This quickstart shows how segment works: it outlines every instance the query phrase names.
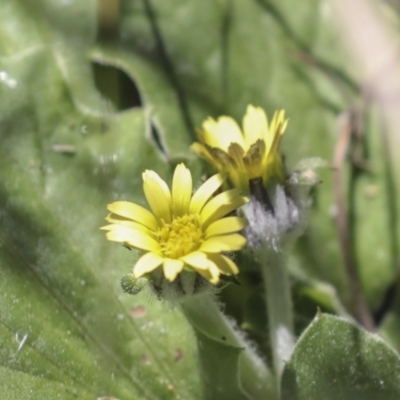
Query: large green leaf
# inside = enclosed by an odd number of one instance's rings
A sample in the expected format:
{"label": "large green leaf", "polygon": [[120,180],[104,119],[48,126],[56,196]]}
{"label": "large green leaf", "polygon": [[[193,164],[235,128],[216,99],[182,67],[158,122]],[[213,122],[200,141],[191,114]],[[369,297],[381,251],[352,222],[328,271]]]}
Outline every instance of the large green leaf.
{"label": "large green leaf", "polygon": [[400,357],[384,341],[377,336],[369,333],[346,321],[336,317],[320,314],[307,329],[299,340],[292,356],[285,368],[282,380],[282,400],[315,400],[319,399],[334,400],[378,399],[393,400],[398,399],[400,395]]}
{"label": "large green leaf", "polygon": [[[190,328],[178,312],[165,312],[165,305],[145,294],[134,298],[121,293],[119,278],[131,269],[135,254],[106,241],[99,227],[104,224],[107,203],[120,198],[144,202],[141,190],[141,172],[147,168],[164,170],[164,176],[169,179],[169,169],[165,170],[159,151],[146,137],[150,124],[147,108],[133,109],[121,114],[113,114],[111,105],[104,101],[95,88],[85,43],[75,46],[75,35],[86,37],[86,30],[96,14],[96,4],[86,5],[88,16],[79,7],[69,14],[60,6],[42,3],[45,10],[37,19],[26,17],[32,10],[19,3],[9,1],[1,7],[10,14],[2,13],[3,51],[0,61],[2,80],[0,87],[1,106],[0,187],[1,252],[0,340],[2,396],[6,398],[72,398],[77,395],[87,398],[107,396],[120,399],[139,398],[198,398],[200,392],[194,344]],[[74,37],[57,36],[50,22],[59,26],[53,18],[68,18],[71,25],[66,24],[65,29],[75,27]],[[33,26],[31,36],[24,30],[14,32],[10,25],[20,23],[22,27],[25,20]],[[16,34],[13,42],[7,42],[7,28]],[[82,20],[84,26],[78,35]]]}

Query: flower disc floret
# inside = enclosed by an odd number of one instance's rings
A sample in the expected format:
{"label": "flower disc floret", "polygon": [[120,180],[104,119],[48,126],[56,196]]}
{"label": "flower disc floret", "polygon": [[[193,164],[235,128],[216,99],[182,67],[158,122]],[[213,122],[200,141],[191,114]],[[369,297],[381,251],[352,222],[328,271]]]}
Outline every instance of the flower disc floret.
{"label": "flower disc floret", "polygon": [[144,254],[138,259],[133,269],[134,277],[140,277],[162,266],[165,278],[172,282],[183,269],[194,270],[213,283],[218,283],[221,274],[233,275],[239,272],[235,263],[222,253],[240,250],[246,243],[246,239],[238,233],[248,224],[244,218],[228,215],[246,203],[247,199],[241,196],[236,188],[213,196],[223,183],[225,177],[219,173],[208,179],[192,196],[192,178],[190,172],[182,163],[175,168],[171,192],[166,183],[153,171],[145,171],[143,175],[143,188],[150,211],[136,204],[124,201],[119,201],[108,205],[109,214],[106,219],[110,224],[102,228],[107,231],[107,238],[112,241],[120,242],[129,247],[142,250]]}
{"label": "flower disc floret", "polygon": [[245,193],[249,193],[249,180],[256,178],[262,178],[265,184],[271,179],[284,180],[284,170],[282,160],[278,151],[281,138],[286,128],[288,120],[284,119],[284,110],[276,111],[269,125],[264,109],[248,105],[243,121],[242,131],[237,123],[231,117],[223,116],[219,117],[217,121],[209,117],[202,125],[202,129],[198,130],[198,135],[201,143],[196,142],[192,144],[192,150],[212,164],[219,170],[228,174],[231,181],[235,187],[239,188]]}
{"label": "flower disc floret", "polygon": [[165,225],[158,230],[157,237],[160,243],[162,256],[170,258],[177,259],[199,249],[204,240],[204,236],[200,222],[199,215],[189,214],[191,215],[185,215],[181,217],[175,217],[171,223]]}

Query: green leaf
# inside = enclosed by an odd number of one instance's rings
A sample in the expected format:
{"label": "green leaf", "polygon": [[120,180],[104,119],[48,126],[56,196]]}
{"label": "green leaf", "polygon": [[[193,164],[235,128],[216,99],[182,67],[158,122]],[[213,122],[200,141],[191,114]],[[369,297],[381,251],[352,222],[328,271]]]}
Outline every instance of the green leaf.
{"label": "green leaf", "polygon": [[398,334],[400,330],[400,299],[399,294],[400,284],[399,279],[391,286],[386,294],[385,299],[382,305],[382,308],[378,317],[382,319],[380,322],[378,332],[396,351],[400,353],[400,335]]}
{"label": "green leaf", "polygon": [[[0,356],[2,394],[6,399],[81,398],[151,399],[170,398],[199,399],[200,384],[195,345],[190,327],[179,313],[165,312],[165,306],[147,292],[134,297],[121,293],[120,278],[130,272],[137,254],[106,240],[99,228],[105,224],[106,205],[119,198],[143,203],[141,175],[145,169],[158,169],[165,178],[170,179],[170,170],[146,134],[150,125],[149,110],[145,108],[131,109],[123,113],[113,113],[113,109],[95,88],[87,47],[95,38],[96,1],[79,6],[43,1],[31,8],[23,2],[2,2],[1,24],[0,89],[1,106],[0,135]],[[76,45],[76,35],[86,38]],[[13,24],[20,27],[20,31],[13,31]]]}
{"label": "green leaf", "polygon": [[386,399],[384,400],[398,399],[400,395],[400,357],[377,335],[369,333],[342,319],[320,313],[299,339],[294,352],[284,371],[281,384],[282,400],[318,400],[322,398],[326,400],[347,399],[351,400]]}

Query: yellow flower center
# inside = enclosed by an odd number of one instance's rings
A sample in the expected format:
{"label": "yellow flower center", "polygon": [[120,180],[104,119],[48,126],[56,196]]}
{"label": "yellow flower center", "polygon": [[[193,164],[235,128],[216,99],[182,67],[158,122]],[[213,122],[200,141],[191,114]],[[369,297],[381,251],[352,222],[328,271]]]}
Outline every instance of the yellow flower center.
{"label": "yellow flower center", "polygon": [[157,234],[163,255],[168,258],[177,259],[198,249],[203,241],[203,233],[200,225],[199,216],[195,214],[192,214],[174,218],[171,223],[166,224],[158,230]]}

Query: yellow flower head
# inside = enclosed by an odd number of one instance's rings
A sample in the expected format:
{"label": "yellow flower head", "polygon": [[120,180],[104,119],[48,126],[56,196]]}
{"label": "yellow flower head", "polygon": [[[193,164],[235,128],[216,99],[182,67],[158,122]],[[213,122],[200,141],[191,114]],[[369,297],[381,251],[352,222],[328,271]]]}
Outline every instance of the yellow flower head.
{"label": "yellow flower head", "polygon": [[240,196],[238,189],[228,190],[213,197],[214,192],[222,185],[224,178],[222,174],[217,174],[208,179],[192,196],[192,179],[190,171],[182,164],[178,164],[174,173],[171,192],[167,184],[153,171],[146,170],[143,174],[143,187],[145,196],[152,212],[134,203],[123,201],[119,201],[108,205],[109,214],[106,219],[111,224],[101,228],[107,231],[107,240],[120,242],[129,247],[138,249],[145,252],[136,263],[133,269],[133,275],[138,278],[162,266],[165,278],[170,281],[174,281],[178,274],[185,268],[194,270],[213,283],[218,283],[220,274],[233,275],[239,272],[233,260],[220,253],[240,250],[246,243],[246,239],[237,233],[248,224],[244,218],[227,215],[247,202],[246,198]]}
{"label": "yellow flower head", "polygon": [[248,105],[246,113],[243,119],[243,130],[241,131],[237,123],[230,117],[222,116],[216,121],[210,118],[203,122],[202,129],[198,131],[199,138],[202,143],[195,143],[190,147],[199,155],[214,165],[222,172],[226,172],[235,187],[239,188],[245,193],[249,193],[249,179],[262,178],[265,185],[272,176],[280,181],[284,180],[284,171],[281,157],[278,151],[279,144],[288,122],[284,117],[284,110],[275,113],[269,125],[264,110],[258,107]]}

